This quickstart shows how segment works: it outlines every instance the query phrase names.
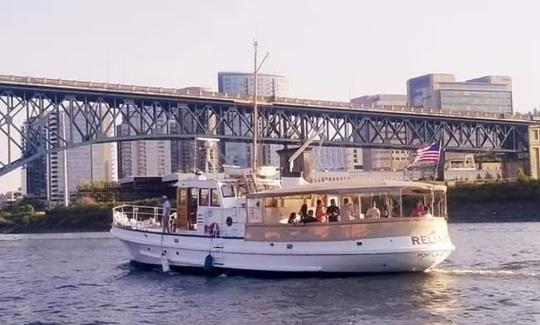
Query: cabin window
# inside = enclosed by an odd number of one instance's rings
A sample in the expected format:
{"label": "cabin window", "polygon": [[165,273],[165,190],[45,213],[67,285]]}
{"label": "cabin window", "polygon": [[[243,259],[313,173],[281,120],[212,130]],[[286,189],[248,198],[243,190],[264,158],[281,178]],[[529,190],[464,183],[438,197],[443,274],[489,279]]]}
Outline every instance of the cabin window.
{"label": "cabin window", "polygon": [[203,188],[202,187],[199,191],[199,206],[209,206],[209,189]]}
{"label": "cabin window", "polygon": [[235,192],[234,187],[228,184],[224,184],[221,186],[221,190],[223,198],[226,198],[235,197]]}
{"label": "cabin window", "polygon": [[[367,194],[362,194],[360,197],[359,207],[360,213],[360,218],[364,218],[368,219],[373,218],[392,218],[401,216],[401,200],[399,195],[395,193],[371,193]],[[354,205],[354,199],[353,202]]]}
{"label": "cabin window", "polygon": [[211,189],[211,206],[217,207],[221,206],[220,205],[219,193],[217,189]]}

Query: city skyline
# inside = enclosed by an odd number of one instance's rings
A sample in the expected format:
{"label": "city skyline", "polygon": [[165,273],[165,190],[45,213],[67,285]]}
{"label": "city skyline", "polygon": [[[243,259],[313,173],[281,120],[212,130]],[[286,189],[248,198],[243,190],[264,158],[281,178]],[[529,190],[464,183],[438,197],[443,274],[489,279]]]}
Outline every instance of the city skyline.
{"label": "city skyline", "polygon": [[[498,1],[435,3],[427,1],[373,1],[365,3],[346,1],[332,4],[320,1],[279,2],[253,1],[162,2],[154,3],[118,1],[113,3],[98,0],[91,3],[64,1],[6,1],[0,14],[0,25],[10,49],[0,54],[0,73],[44,77],[172,87],[203,86],[217,90],[216,75],[219,71],[252,71],[252,38],[258,38],[261,52],[270,51],[270,59],[261,72],[286,74],[291,81],[291,97],[349,101],[353,97],[382,93],[406,93],[406,79],[429,73],[453,73],[459,81],[485,75],[509,75],[513,81],[513,101],[516,112],[524,112],[540,106],[540,42],[534,34],[535,13],[539,12],[540,6],[536,1],[525,1],[515,4]],[[0,192],[16,189],[21,173],[14,172],[0,178],[3,185]]]}

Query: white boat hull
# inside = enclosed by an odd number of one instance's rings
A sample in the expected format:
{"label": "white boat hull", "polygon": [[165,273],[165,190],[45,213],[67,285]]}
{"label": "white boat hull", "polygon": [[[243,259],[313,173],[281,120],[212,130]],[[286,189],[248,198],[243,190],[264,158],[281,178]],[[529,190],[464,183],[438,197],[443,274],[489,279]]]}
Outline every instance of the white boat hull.
{"label": "white boat hull", "polygon": [[370,273],[393,272],[414,272],[425,271],[442,262],[455,249],[450,240],[434,240],[413,241],[409,235],[403,236],[371,238],[364,239],[318,242],[291,242],[247,241],[242,238],[216,238],[177,234],[163,234],[113,227],[111,233],[122,241],[129,251],[132,260],[140,263],[161,266],[165,260],[170,267],[205,268],[205,261],[208,255],[212,255],[213,269],[272,272],[317,273]]}

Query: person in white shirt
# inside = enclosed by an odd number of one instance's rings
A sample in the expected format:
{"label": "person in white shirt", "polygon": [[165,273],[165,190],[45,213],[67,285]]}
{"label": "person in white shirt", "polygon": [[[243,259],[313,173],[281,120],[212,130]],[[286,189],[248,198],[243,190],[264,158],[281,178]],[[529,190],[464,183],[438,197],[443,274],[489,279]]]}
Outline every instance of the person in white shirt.
{"label": "person in white shirt", "polygon": [[171,206],[170,202],[167,197],[168,196],[163,196],[161,202],[162,200],[162,224],[163,232],[166,233],[170,233],[170,221],[169,223],[171,211]]}
{"label": "person in white shirt", "polygon": [[380,210],[376,207],[376,203],[377,202],[373,201],[370,206],[366,213],[366,218],[369,219],[369,218],[378,219],[381,217]]}
{"label": "person in white shirt", "polygon": [[345,198],[344,200],[344,204],[341,210],[341,222],[355,221],[354,220],[353,213],[353,209],[352,202],[350,202],[348,198]]}

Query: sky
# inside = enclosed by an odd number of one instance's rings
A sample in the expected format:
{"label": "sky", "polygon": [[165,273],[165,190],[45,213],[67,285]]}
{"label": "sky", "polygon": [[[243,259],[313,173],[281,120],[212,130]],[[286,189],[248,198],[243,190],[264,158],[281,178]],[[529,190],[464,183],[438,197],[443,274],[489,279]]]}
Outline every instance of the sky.
{"label": "sky", "polygon": [[[458,81],[486,75],[507,75],[513,78],[513,98],[515,110],[524,112],[540,106],[540,25],[538,21],[540,1],[459,0],[445,1],[421,0],[359,0],[344,1],[298,0],[192,1],[82,0],[0,0],[0,28],[2,32],[0,58],[0,74],[29,76],[169,87],[203,86],[217,90],[217,71],[252,71],[252,41],[257,38],[261,53],[270,52],[270,57],[262,72],[286,74],[290,81],[290,97],[346,101],[357,96],[381,93],[406,93],[406,80],[419,75],[438,72],[455,74]],[[16,189],[20,184],[20,172],[16,171],[0,178],[0,192]]]}

